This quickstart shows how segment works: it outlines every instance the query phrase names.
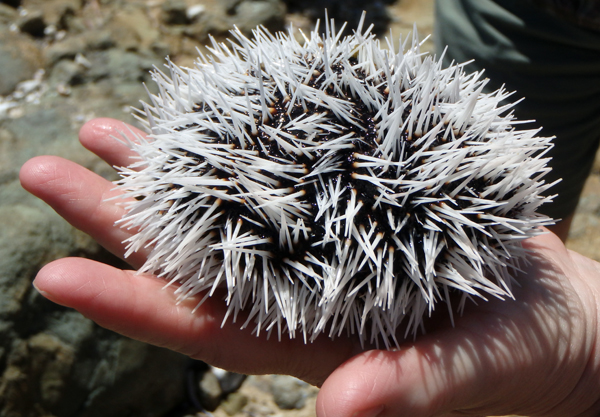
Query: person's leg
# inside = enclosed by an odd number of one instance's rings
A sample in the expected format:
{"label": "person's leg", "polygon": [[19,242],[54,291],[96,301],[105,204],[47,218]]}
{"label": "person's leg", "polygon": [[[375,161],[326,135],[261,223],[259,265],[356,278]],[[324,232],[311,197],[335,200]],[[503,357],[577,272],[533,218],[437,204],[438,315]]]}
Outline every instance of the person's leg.
{"label": "person's leg", "polygon": [[505,84],[508,90],[516,91],[513,99],[526,98],[514,108],[516,117],[521,120],[537,120],[531,127],[544,126],[541,135],[556,136],[554,148],[550,151],[552,172],[545,177],[549,183],[561,178],[563,180],[549,190],[549,194],[558,194],[552,203],[542,207],[542,212],[556,219],[564,219],[554,227],[554,231],[565,241],[570,223],[584,184],[592,165],[600,136],[600,32],[584,29],[562,20],[522,0],[436,0],[436,45],[439,53],[447,46],[445,62],[476,60],[466,68],[472,71],[485,69],[485,75],[490,78],[489,89],[496,89]]}

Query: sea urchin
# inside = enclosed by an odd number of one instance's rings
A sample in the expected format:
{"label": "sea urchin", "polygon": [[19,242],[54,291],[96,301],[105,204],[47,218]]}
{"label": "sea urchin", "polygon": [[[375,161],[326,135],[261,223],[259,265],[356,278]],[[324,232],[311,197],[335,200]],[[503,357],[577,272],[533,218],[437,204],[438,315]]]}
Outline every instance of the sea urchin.
{"label": "sea urchin", "polygon": [[346,331],[359,334],[362,341],[398,345],[397,330],[402,323],[407,334],[419,329],[423,317],[441,300],[449,303],[451,293],[461,293],[460,306],[471,296],[511,296],[511,278],[526,254],[520,242],[541,232],[538,226],[550,224],[552,220],[535,212],[548,198],[540,194],[550,186],[541,179],[549,169],[543,156],[550,146],[550,139],[536,137],[537,130],[515,130],[511,106],[501,104],[510,94],[503,90],[485,94],[481,73],[466,75],[461,64],[443,69],[439,60],[421,54],[416,36],[407,50],[403,44],[397,54],[391,40],[386,50],[361,23],[352,36],[343,37],[328,21],[324,37],[316,30],[300,44],[292,35],[257,29],[251,41],[236,29],[229,44],[213,43],[210,55],[201,55],[193,68],[181,68],[168,61],[168,75],[156,69],[152,75],[160,90],[140,112],[150,137],[128,137],[140,159],[121,171],[119,185],[127,199],[127,213],[119,224],[136,231],[128,243],[128,254],[149,247],[149,256],[141,271],[154,273],[176,284],[180,298],[224,295],[229,319],[236,320],[244,310],[243,328],[254,322],[256,332],[301,333],[306,341],[325,333],[332,337]]}

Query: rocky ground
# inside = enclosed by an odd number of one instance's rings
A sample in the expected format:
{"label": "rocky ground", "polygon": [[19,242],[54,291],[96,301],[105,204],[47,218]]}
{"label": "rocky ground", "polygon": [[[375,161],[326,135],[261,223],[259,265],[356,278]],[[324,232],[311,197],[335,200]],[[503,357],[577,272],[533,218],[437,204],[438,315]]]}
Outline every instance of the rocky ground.
{"label": "rocky ground", "polygon": [[[102,329],[77,314],[47,302],[31,289],[31,280],[39,268],[50,260],[66,256],[81,256],[114,263],[118,262],[83,234],[70,227],[50,209],[20,188],[17,170],[27,159],[40,154],[53,154],[69,158],[108,178],[115,178],[112,169],[79,146],[76,132],[86,121],[102,115],[134,122],[130,109],[147,96],[142,83],[153,89],[147,72],[154,66],[161,66],[168,54],[177,65],[189,65],[208,39],[209,33],[222,40],[234,23],[246,33],[260,23],[276,31],[291,24],[309,31],[323,6],[340,20],[357,20],[363,2],[326,0],[297,2],[274,0],[5,0],[0,2],[0,416],[73,416],[120,415],[177,416],[191,414],[200,401],[218,416],[313,416],[316,389],[289,377],[267,376],[243,378],[208,369],[181,356],[123,338]],[[374,1],[366,6],[378,30],[395,38],[412,30],[415,21],[422,37],[433,29],[433,2],[429,0],[399,0],[394,3]],[[570,247],[600,261],[600,162],[590,177],[568,242]],[[186,393],[190,385],[197,394],[190,396]],[[423,47],[432,51],[430,40]],[[184,381],[194,381],[186,387]]]}

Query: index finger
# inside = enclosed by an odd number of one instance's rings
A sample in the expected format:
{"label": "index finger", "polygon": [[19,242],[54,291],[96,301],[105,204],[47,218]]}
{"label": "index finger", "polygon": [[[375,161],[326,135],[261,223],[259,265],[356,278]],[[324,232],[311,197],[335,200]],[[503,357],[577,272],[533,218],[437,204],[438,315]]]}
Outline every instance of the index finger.
{"label": "index finger", "polygon": [[97,155],[111,165],[120,167],[129,166],[137,155],[125,142],[125,137],[131,141],[135,141],[139,137],[146,138],[146,133],[130,125],[116,119],[104,118],[97,118],[88,122],[80,129],[79,136],[79,140],[84,147]]}
{"label": "index finger", "polygon": [[[116,190],[114,184],[94,173],[71,161],[52,156],[41,156],[32,159],[23,165],[20,172],[20,178],[23,188],[44,201],[71,224],[78,229],[88,234],[104,247],[112,253],[122,258],[126,250],[126,239],[130,237],[134,231],[115,226],[115,222],[123,217],[126,208],[112,197],[119,196],[120,191]],[[137,268],[143,264],[146,258],[146,253],[136,252],[127,258],[127,262]]]}

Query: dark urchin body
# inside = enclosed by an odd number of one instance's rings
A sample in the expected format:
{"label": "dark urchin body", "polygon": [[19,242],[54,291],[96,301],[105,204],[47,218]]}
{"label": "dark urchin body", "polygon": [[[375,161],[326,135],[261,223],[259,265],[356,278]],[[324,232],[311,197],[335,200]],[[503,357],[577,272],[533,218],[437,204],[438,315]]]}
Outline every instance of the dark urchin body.
{"label": "dark urchin body", "polygon": [[368,30],[342,39],[331,23],[322,39],[315,30],[302,46],[292,36],[257,30],[253,41],[234,30],[235,43],[213,45],[212,56],[201,56],[194,69],[183,69],[169,63],[170,74],[154,73],[160,92],[144,110],[150,138],[129,138],[141,161],[121,170],[120,186],[131,200],[121,225],[139,230],[129,241],[129,253],[151,245],[150,256],[141,271],[155,273],[181,285],[176,289],[182,299],[201,293],[208,297],[225,288],[229,317],[235,320],[243,309],[247,314],[243,326],[255,322],[255,331],[299,333],[308,341],[325,332],[333,337],[347,330],[368,341],[397,345],[396,331],[405,318],[406,332],[416,331],[424,315],[454,290],[463,293],[462,301],[471,296],[510,296],[511,279],[525,253],[520,241],[540,233],[538,227],[552,222],[535,210],[548,199],[539,195],[548,187],[541,179],[548,169],[542,156],[549,146],[549,139],[535,137],[536,131],[514,129],[515,121],[499,103],[509,95],[504,90],[484,95],[480,74],[465,75],[460,64],[443,70],[439,61],[420,55],[418,39],[405,51],[383,50]]}

